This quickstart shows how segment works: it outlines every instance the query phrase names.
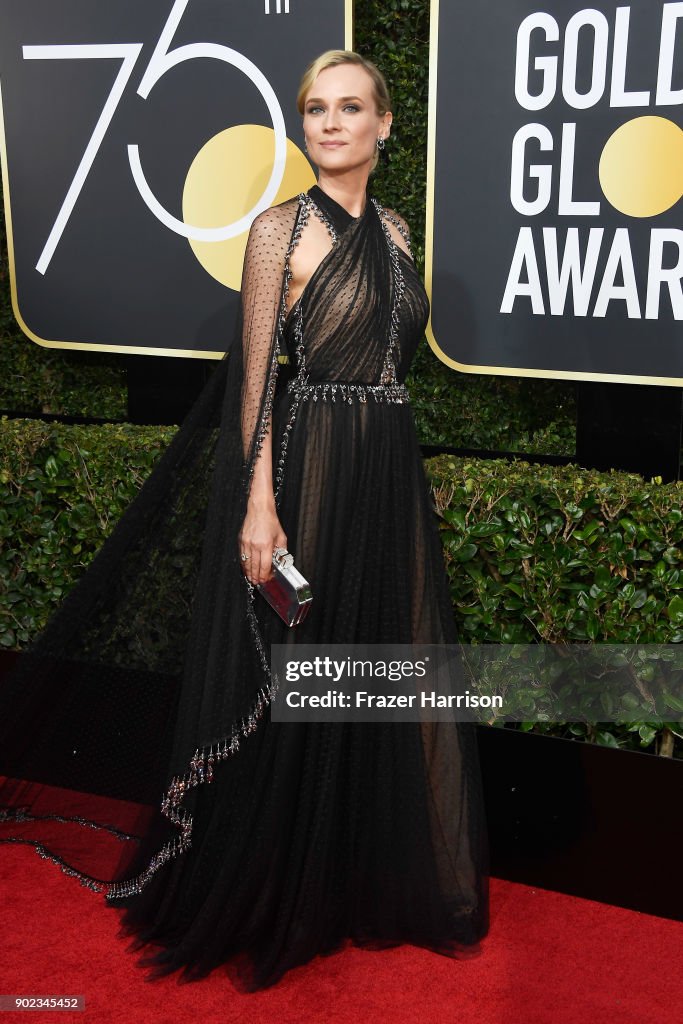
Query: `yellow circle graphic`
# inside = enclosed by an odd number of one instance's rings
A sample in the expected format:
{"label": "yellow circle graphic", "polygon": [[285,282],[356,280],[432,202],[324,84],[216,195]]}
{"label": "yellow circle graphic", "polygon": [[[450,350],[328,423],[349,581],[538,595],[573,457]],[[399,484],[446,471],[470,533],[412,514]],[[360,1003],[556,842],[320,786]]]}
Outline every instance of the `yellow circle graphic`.
{"label": "yellow circle graphic", "polygon": [[[194,158],[185,181],[182,200],[183,221],[201,227],[215,227],[237,221],[252,208],[262,194],[271,175],[275,150],[273,129],[264,126],[244,124],[225,129],[207,141]],[[231,289],[239,290],[248,231],[234,238],[218,242],[204,242],[190,239],[189,243],[199,263],[215,279]],[[316,180],[312,167],[300,149],[288,138],[285,172],[273,204],[280,203],[309,188]]]}
{"label": "yellow circle graphic", "polygon": [[677,203],[683,193],[683,132],[679,126],[667,118],[648,115],[635,118],[625,123],[613,133],[604,146],[599,165],[599,179],[603,193],[613,207],[630,217],[653,217],[665,212]]}

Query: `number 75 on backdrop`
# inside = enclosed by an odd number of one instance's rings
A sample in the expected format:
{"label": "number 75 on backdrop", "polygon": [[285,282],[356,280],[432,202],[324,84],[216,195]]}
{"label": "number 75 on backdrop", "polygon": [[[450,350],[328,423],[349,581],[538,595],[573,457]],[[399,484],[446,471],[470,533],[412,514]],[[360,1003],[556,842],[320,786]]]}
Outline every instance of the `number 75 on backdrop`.
{"label": "number 75 on backdrop", "polygon": [[294,100],[303,67],[323,49],[351,46],[351,0],[144,0],[118,0],[113,5],[82,0],[0,0],[0,137],[13,309],[22,330],[36,343],[49,347],[219,358],[229,345],[248,229],[258,212],[309,187],[316,179],[304,155],[301,122]]}

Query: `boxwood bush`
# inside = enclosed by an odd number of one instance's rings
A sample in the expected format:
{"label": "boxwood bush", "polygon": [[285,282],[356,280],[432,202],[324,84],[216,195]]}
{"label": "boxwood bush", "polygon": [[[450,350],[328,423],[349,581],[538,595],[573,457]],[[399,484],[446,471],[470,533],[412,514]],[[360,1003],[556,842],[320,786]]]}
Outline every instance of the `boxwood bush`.
{"label": "boxwood bush", "polygon": [[[647,483],[634,474],[589,472],[572,465],[558,468],[501,460],[469,460],[443,455],[425,461],[441,533],[456,622],[463,641],[476,644],[597,643],[624,644],[671,644],[683,641],[683,516],[680,509],[683,484]],[[17,651],[26,646],[83,572],[141,486],[176,429],[117,424],[74,426],[2,417],[0,431],[0,647]],[[585,738],[605,744],[683,757],[683,728],[673,719],[665,726],[642,720],[616,726],[527,721],[523,728]],[[521,691],[509,695],[522,710]]]}

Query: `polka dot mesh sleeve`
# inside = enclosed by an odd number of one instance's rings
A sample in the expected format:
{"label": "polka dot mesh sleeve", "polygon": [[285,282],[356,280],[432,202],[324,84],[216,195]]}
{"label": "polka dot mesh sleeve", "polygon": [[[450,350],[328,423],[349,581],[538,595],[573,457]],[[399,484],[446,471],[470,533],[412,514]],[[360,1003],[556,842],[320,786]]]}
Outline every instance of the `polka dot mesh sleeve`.
{"label": "polka dot mesh sleeve", "polygon": [[273,396],[276,383],[279,350],[278,337],[282,314],[282,297],[286,257],[298,204],[291,202],[268,210],[258,216],[252,224],[246,249],[241,290],[242,318],[242,366],[243,378],[240,402],[243,450],[249,469],[249,476],[253,475],[254,464],[270,426]]}

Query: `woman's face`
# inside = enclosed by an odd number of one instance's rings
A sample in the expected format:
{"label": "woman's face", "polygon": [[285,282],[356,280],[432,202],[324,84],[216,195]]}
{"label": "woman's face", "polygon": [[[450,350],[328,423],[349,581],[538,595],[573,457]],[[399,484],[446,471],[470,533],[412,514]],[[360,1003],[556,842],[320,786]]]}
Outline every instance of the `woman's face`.
{"label": "woman's face", "polygon": [[308,153],[315,164],[322,170],[343,172],[365,165],[372,166],[378,137],[388,138],[391,122],[391,112],[381,115],[377,113],[372,80],[366,69],[354,64],[341,64],[324,69],[313,82],[305,101],[303,125]]}

